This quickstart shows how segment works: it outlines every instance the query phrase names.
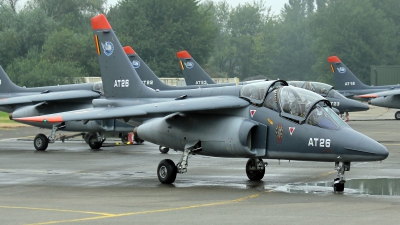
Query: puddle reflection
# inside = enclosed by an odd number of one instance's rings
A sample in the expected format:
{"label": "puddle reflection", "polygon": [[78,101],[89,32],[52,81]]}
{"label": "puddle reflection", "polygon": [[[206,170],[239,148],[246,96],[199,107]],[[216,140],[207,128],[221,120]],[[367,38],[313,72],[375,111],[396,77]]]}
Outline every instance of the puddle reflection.
{"label": "puddle reflection", "polygon": [[[359,179],[347,180],[345,187],[344,193],[349,194],[364,194],[375,195],[396,196],[400,196],[400,178],[378,178],[376,179]],[[293,193],[316,193],[314,194],[323,193],[333,193],[332,182],[315,182],[313,183],[300,183],[290,184],[274,188],[275,191],[279,191]]]}

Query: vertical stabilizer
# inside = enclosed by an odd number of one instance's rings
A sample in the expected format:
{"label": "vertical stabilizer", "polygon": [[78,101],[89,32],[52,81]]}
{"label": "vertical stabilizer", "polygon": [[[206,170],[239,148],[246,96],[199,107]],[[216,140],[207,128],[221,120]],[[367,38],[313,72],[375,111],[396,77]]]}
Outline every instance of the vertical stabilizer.
{"label": "vertical stabilizer", "polygon": [[0,67],[0,93],[12,93],[21,92],[25,92],[28,91],[24,88],[18,86],[12,82],[1,66]]}
{"label": "vertical stabilizer", "polygon": [[340,90],[344,90],[363,89],[367,89],[371,87],[367,85],[366,85],[359,80],[351,71],[351,70],[347,68],[345,64],[341,62],[341,60],[336,56],[331,56],[327,58],[330,65],[330,68],[334,76],[335,84],[335,89]]}
{"label": "vertical stabilizer", "polygon": [[215,84],[215,83],[211,78],[200,66],[190,55],[187,51],[181,51],[176,53],[177,57],[179,61],[179,64],[185,79],[186,85],[200,85]]}
{"label": "vertical stabilizer", "polygon": [[132,65],[135,69],[143,83],[144,84],[149,87],[153,89],[166,90],[172,89],[172,87],[162,82],[156,75],[146,64],[133,49],[129,46],[126,46],[123,48],[129,59]]}
{"label": "vertical stabilizer", "polygon": [[92,18],[91,22],[94,35],[96,49],[98,56],[101,74],[103,83],[104,93],[106,98],[130,98],[145,97],[151,94],[152,90],[145,86],[138,75],[124,51],[120,43],[108,21],[104,15],[101,14]]}

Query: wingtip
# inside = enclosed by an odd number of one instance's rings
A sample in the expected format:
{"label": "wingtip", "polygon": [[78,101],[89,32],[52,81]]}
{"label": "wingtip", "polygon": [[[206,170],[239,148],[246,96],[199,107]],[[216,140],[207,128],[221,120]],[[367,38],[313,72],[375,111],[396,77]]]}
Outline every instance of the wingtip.
{"label": "wingtip", "polygon": [[131,48],[133,47],[127,46],[123,47],[124,50],[127,55],[133,55],[137,53]]}
{"label": "wingtip", "polygon": [[331,56],[329,57],[328,58],[328,62],[333,63],[339,63],[342,61],[336,56]]}
{"label": "wingtip", "polygon": [[192,58],[190,54],[186,51],[185,50],[183,51],[177,52],[176,54],[178,58]]}
{"label": "wingtip", "polygon": [[105,15],[103,14],[99,14],[91,19],[92,29],[95,30],[101,30],[112,29],[111,26],[108,21]]}
{"label": "wingtip", "polygon": [[33,117],[29,117],[17,118],[13,118],[13,120],[21,122],[42,122],[47,123],[45,122],[52,123],[58,123],[63,122],[63,120],[61,116],[48,117],[40,116],[37,116]]}

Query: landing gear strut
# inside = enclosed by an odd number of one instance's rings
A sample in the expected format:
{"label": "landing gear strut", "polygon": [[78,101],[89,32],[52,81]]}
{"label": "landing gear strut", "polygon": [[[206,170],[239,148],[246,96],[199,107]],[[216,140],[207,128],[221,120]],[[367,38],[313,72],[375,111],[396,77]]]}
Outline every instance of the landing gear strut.
{"label": "landing gear strut", "polygon": [[197,143],[185,149],[179,162],[175,165],[172,160],[168,159],[162,160],[159,164],[157,170],[157,175],[160,182],[164,184],[171,184],[175,181],[177,173],[178,173],[182,174],[187,172],[188,163],[188,159],[190,155],[194,152],[203,150],[202,149],[202,148],[199,141]]}
{"label": "landing gear strut", "polygon": [[343,121],[348,122],[349,120],[349,113],[347,112],[342,113],[344,114],[340,114],[341,117]]}
{"label": "landing gear strut", "polygon": [[258,158],[252,158],[254,159],[249,159],[246,164],[246,173],[249,179],[254,181],[258,181],[262,179],[264,176],[265,172],[265,168],[267,165],[267,163],[264,164],[263,160]]}
{"label": "landing gear strut", "polygon": [[349,171],[350,169],[350,162],[335,162],[335,170],[339,171],[338,172],[336,180],[335,178],[334,181],[333,186],[334,192],[343,192],[344,190],[344,185],[346,181],[345,178],[345,171]]}

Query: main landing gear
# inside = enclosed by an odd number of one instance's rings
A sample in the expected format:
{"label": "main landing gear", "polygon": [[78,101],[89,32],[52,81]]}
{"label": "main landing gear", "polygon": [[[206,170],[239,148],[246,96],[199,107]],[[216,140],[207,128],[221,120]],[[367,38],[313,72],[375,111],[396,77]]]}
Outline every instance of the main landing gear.
{"label": "main landing gear", "polygon": [[87,142],[91,149],[95,149],[96,150],[101,148],[103,143],[105,140],[104,136],[97,132],[95,133],[89,133],[87,138]]}
{"label": "main landing gear", "polygon": [[344,185],[346,181],[345,178],[345,171],[349,171],[350,169],[350,162],[335,162],[335,170],[337,170],[338,171],[337,178],[334,179],[333,188],[335,193],[340,193],[344,191]]}
{"label": "main landing gear", "polygon": [[395,114],[395,118],[396,120],[400,120],[400,111],[397,111]]}
{"label": "main landing gear", "polygon": [[47,137],[43,134],[39,134],[35,136],[34,141],[34,146],[36,150],[41,151],[45,151],[47,148],[49,143],[54,143],[56,138],[55,137],[57,131],[66,127],[64,122],[58,125],[53,125],[51,133],[49,137]]}
{"label": "main landing gear", "polygon": [[[36,150],[41,151],[45,151],[47,148],[49,143],[54,143],[56,139],[56,132],[61,129],[65,128],[65,123],[62,123],[57,125],[53,125],[52,128],[51,133],[49,137],[43,134],[39,134],[35,136],[34,141],[34,146]],[[97,149],[101,148],[104,141],[105,141],[105,137],[99,133],[97,132],[95,133],[89,133],[85,134],[83,138],[89,146],[93,149]],[[65,139],[81,135],[83,134],[78,134],[80,135],[64,136],[60,139],[64,142]]]}
{"label": "main landing gear", "polygon": [[164,154],[165,154],[169,152],[169,148],[165,147],[160,145],[159,147],[159,151]]}
{"label": "main landing gear", "polygon": [[343,112],[345,113],[340,114],[341,119],[346,122],[350,121],[349,120],[349,113],[347,112]]}
{"label": "main landing gear", "polygon": [[[160,182],[164,184],[172,184],[175,180],[178,173],[182,174],[187,172],[188,162],[189,155],[201,150],[202,148],[199,141],[197,144],[184,150],[181,158],[179,162],[175,165],[173,161],[169,159],[165,159],[160,162],[157,168],[157,175]],[[261,180],[264,176],[265,172],[265,168],[268,164],[263,162],[263,160],[258,158],[254,158],[248,160],[246,164],[246,174],[250,180],[257,181]]]}
{"label": "main landing gear", "polygon": [[253,181],[257,181],[261,180],[264,176],[265,172],[265,168],[268,164],[263,162],[263,160],[258,158],[251,158],[253,159],[249,159],[246,164],[246,173],[248,178]]}
{"label": "main landing gear", "polygon": [[190,155],[194,152],[201,151],[202,149],[200,142],[197,142],[196,144],[191,147],[185,149],[179,162],[175,165],[173,161],[169,159],[165,159],[160,162],[157,168],[157,175],[160,182],[164,184],[171,184],[175,181],[177,174],[178,173],[182,174],[187,172],[188,163],[188,159]]}

